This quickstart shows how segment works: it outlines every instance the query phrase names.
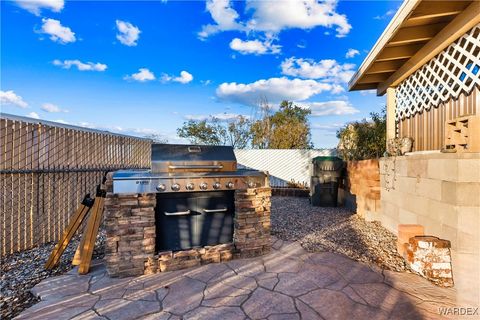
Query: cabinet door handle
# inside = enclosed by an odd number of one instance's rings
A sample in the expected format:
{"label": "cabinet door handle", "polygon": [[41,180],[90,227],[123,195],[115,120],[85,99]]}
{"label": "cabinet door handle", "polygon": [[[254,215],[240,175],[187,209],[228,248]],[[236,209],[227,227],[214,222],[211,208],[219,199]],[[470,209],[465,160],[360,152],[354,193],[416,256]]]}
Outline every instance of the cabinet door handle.
{"label": "cabinet door handle", "polygon": [[221,208],[223,209],[204,209],[204,212],[207,213],[212,213],[225,212],[229,209],[225,208]]}
{"label": "cabinet door handle", "polygon": [[186,210],[188,211],[171,212],[165,212],[163,213],[167,216],[176,216],[189,215],[191,213],[190,210]]}

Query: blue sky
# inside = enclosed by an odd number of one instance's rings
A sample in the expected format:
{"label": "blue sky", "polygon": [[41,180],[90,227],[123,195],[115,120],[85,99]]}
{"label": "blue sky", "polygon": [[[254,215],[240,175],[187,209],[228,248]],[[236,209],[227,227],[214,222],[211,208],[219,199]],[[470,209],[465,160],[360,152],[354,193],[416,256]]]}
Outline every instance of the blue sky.
{"label": "blue sky", "polygon": [[236,115],[255,116],[258,102],[266,98],[273,107],[282,99],[288,99],[311,109],[312,139],[316,148],[336,146],[335,130],[346,122],[367,117],[370,111],[379,111],[385,100],[371,92],[348,92],[346,82],[361,63],[400,5],[398,1],[271,1],[147,1],[143,2],[32,0],[28,1],[1,1],[1,112],[138,135],[154,133],[164,136],[171,142],[177,142],[176,129],[189,119],[200,119],[213,115],[227,120]]}

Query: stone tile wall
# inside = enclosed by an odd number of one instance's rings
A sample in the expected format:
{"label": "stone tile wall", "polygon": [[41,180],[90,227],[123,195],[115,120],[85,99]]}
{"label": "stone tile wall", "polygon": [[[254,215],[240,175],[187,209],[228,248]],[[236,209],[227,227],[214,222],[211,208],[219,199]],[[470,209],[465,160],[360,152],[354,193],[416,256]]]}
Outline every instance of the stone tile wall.
{"label": "stone tile wall", "polygon": [[155,253],[155,239],[156,235],[155,216],[156,194],[118,194],[108,193],[105,202],[105,223],[107,236],[105,258],[109,275],[115,277],[134,276],[158,272],[178,270],[203,264],[227,261],[237,257],[252,257],[262,255],[270,251],[271,242],[270,237],[270,206],[271,188],[257,188],[256,189],[236,190],[235,195],[235,210],[233,243],[210,246],[175,252],[170,251]]}

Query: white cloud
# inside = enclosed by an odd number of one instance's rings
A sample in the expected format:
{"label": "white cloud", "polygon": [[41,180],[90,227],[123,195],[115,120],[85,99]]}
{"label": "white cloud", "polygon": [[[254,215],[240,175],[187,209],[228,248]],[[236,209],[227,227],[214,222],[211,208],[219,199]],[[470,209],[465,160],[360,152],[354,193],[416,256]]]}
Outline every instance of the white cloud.
{"label": "white cloud", "polygon": [[337,131],[341,128],[345,126],[345,123],[326,123],[328,124],[322,123],[313,123],[311,126],[312,129],[320,132],[326,135],[335,135]]}
{"label": "white cloud", "polygon": [[313,116],[317,116],[340,115],[347,115],[354,114],[359,112],[359,110],[352,106],[349,101],[339,100],[331,100],[333,101],[319,102],[304,102],[297,105],[302,105],[310,109],[312,113],[310,114]]}
{"label": "white cloud", "polygon": [[27,118],[28,117],[36,119],[40,119],[40,117],[38,113],[34,112],[31,112],[27,114]]}
{"label": "white cloud", "polygon": [[55,42],[60,42],[58,43],[64,44],[76,41],[75,33],[71,31],[69,27],[62,26],[59,20],[52,19],[48,18],[42,18],[42,26],[39,32],[50,35],[50,39]]}
{"label": "white cloud", "polygon": [[250,105],[256,105],[261,99],[266,99],[271,103],[277,103],[283,100],[298,101],[305,100],[317,94],[327,91],[327,92],[338,93],[343,91],[342,87],[336,84],[324,83],[313,80],[289,79],[285,77],[277,78],[263,79],[255,82],[246,84],[238,83],[223,83],[217,87],[216,92],[217,97],[221,100]]}
{"label": "white cloud", "polygon": [[391,16],[395,14],[397,10],[395,9],[390,9],[392,10],[388,10],[385,14],[381,15],[378,15],[373,18],[377,20],[382,20],[386,19]]}
{"label": "white cloud", "polygon": [[63,109],[56,105],[51,103],[43,103],[41,107],[42,110],[51,113],[68,112],[68,110]]}
{"label": "white cloud", "polygon": [[118,31],[116,38],[123,44],[127,46],[136,46],[137,44],[137,40],[139,39],[139,35],[141,32],[139,28],[133,25],[129,22],[118,20],[116,20],[116,24]]}
{"label": "white cloud", "polygon": [[14,105],[21,108],[27,108],[28,104],[24,101],[22,97],[16,94],[15,94],[13,90],[8,90],[10,91],[0,91],[0,105],[7,104]]}
{"label": "white cloud", "polygon": [[272,43],[273,39],[268,39],[263,42],[257,39],[255,40],[250,40],[244,41],[238,38],[234,38],[230,43],[230,48],[243,54],[253,54],[257,55],[270,54],[276,54],[280,53],[281,49],[281,45],[276,45]]}
{"label": "white cloud", "polygon": [[328,82],[337,83],[346,83],[353,77],[355,65],[353,64],[341,64],[333,59],[327,59],[316,62],[310,59],[305,59],[292,57],[284,60],[281,64],[282,74],[292,76],[310,79],[317,79]]}
{"label": "white cloud", "polygon": [[253,1],[247,1],[246,11],[253,10],[253,15],[247,24],[248,29],[256,31],[265,31],[280,32],[281,30],[293,28],[310,29],[320,26],[328,28],[334,28],[337,32],[337,37],[343,37],[348,34],[351,28],[346,16],[336,12],[337,1],[333,0],[328,1],[308,0],[299,1],[293,0],[277,1],[274,6],[270,1]]}
{"label": "white cloud", "polygon": [[355,56],[360,54],[360,52],[356,49],[349,48],[345,56],[347,58],[351,58],[355,57]]}
{"label": "white cloud", "polygon": [[209,80],[201,80],[200,82],[204,85],[206,86],[212,83],[212,81],[208,79]]}
{"label": "white cloud", "polygon": [[176,76],[171,76],[167,74],[163,74],[161,79],[163,83],[164,82],[178,82],[184,84],[186,84],[192,81],[193,79],[193,75],[186,71],[181,71],[180,74],[180,76],[174,77]]}
{"label": "white cloud", "polygon": [[144,82],[154,80],[156,79],[154,74],[149,69],[145,68],[140,68],[138,72],[131,75],[128,75],[123,78],[126,80],[133,80],[141,82]]}
{"label": "white cloud", "polygon": [[230,113],[224,112],[226,113],[220,113],[205,115],[207,114],[202,114],[194,115],[188,114],[184,116],[185,119],[190,120],[201,121],[213,118],[217,119],[221,121],[228,121],[237,119],[240,117],[249,118],[251,117],[247,115],[243,115],[235,113]]}
{"label": "white cloud", "polygon": [[243,30],[244,26],[236,21],[239,16],[237,12],[230,6],[231,2],[228,0],[206,0],[206,9],[210,14],[215,23],[202,26],[202,30],[198,33],[199,39],[204,39],[213,34],[217,33],[221,31],[236,30]]}
{"label": "white cloud", "polygon": [[15,0],[16,4],[20,7],[38,16],[40,15],[41,11],[41,10],[45,9],[50,10],[54,12],[59,12],[63,9],[64,5],[64,0]]}
{"label": "white cloud", "polygon": [[303,29],[311,29],[320,26],[328,28],[334,28],[337,32],[337,37],[343,37],[350,32],[351,27],[346,16],[336,12],[337,0],[331,0],[327,1],[309,0],[300,1],[296,0],[289,0],[277,1],[274,6],[270,1],[258,1],[248,0],[245,9],[246,14],[251,13],[251,16],[244,21],[239,21],[239,14],[231,5],[231,1],[227,0],[208,0],[206,4],[206,9],[210,14],[215,24],[204,25],[198,35],[202,40],[213,34],[223,31],[234,30],[247,32],[263,32],[278,33],[286,29],[298,28]]}
{"label": "white cloud", "polygon": [[79,71],[105,71],[107,68],[107,64],[89,62],[85,62],[85,63],[78,60],[67,60],[61,61],[57,59],[52,62],[55,66],[59,66],[65,69],[69,69],[73,66],[76,66]]}

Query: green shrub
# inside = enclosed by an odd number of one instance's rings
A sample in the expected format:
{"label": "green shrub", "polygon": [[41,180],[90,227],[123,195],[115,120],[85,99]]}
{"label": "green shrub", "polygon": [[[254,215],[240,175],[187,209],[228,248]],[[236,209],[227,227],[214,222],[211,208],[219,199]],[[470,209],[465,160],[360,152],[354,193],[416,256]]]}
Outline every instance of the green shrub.
{"label": "green shrub", "polygon": [[382,157],[386,150],[386,111],[384,107],[379,113],[373,112],[370,113],[371,120],[369,122],[365,119],[347,124],[347,125],[337,131],[337,138],[339,138],[339,143],[337,149],[340,156],[345,160],[360,160],[377,158]]}

